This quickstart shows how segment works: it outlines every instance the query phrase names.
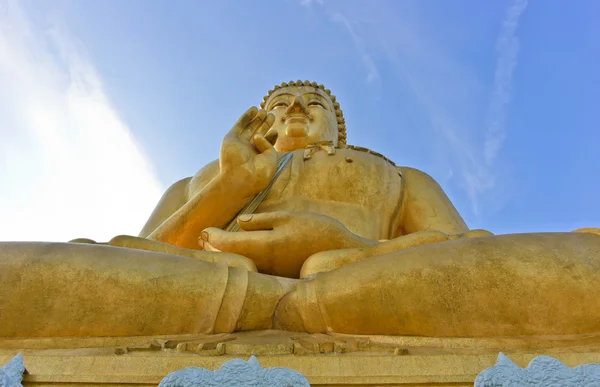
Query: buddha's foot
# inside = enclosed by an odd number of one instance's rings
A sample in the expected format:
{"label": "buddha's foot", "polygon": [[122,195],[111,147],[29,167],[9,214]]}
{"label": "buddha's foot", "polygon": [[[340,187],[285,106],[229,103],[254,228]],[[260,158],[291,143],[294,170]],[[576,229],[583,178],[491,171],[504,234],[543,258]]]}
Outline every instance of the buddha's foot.
{"label": "buddha's foot", "polygon": [[298,303],[297,295],[295,291],[293,291],[284,296],[279,303],[273,317],[273,329],[292,331],[306,332],[302,318],[299,312],[297,303]]}

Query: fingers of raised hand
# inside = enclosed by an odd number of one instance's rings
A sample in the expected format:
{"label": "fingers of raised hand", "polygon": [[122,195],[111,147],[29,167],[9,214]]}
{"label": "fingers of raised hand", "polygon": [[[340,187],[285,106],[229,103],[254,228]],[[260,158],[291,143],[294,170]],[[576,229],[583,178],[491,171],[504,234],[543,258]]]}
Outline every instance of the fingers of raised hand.
{"label": "fingers of raised hand", "polygon": [[272,144],[261,134],[255,134],[252,139],[253,143],[257,150],[261,153],[263,153],[269,150],[273,150],[274,153],[275,151]]}
{"label": "fingers of raised hand", "polygon": [[258,108],[254,106],[252,106],[245,112],[242,115],[238,120],[234,126],[234,130],[240,135],[243,130],[243,129],[247,127],[250,123],[254,119],[258,112]]}
{"label": "fingers of raised hand", "polygon": [[268,131],[273,125],[275,121],[275,117],[276,116],[271,113],[267,113],[263,121],[258,128],[257,127],[256,133],[263,135],[265,135]]}
{"label": "fingers of raised hand", "polygon": [[267,112],[261,108],[256,114],[254,118],[247,124],[245,128],[244,127],[242,133],[248,140],[255,133],[257,133],[258,129],[262,126],[267,116]]}

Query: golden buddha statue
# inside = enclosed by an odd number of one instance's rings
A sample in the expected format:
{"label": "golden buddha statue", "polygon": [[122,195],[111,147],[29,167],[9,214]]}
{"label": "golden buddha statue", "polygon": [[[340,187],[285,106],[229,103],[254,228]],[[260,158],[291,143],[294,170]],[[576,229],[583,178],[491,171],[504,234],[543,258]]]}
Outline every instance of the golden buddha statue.
{"label": "golden buddha statue", "polygon": [[104,244],[81,238],[70,243],[0,243],[0,337],[87,336],[120,336],[227,332],[272,329],[309,332],[454,337],[475,337],[576,334],[600,332],[600,230],[587,228],[578,232],[517,234],[495,236],[484,230],[470,230],[438,184],[423,171],[399,166],[373,151],[346,145],[345,124],[338,101],[320,84],[299,81],[280,84],[268,93],[260,107],[248,109],[223,139],[219,159],[202,168],[195,176],[179,180],[166,191],[138,237],[118,236]]}

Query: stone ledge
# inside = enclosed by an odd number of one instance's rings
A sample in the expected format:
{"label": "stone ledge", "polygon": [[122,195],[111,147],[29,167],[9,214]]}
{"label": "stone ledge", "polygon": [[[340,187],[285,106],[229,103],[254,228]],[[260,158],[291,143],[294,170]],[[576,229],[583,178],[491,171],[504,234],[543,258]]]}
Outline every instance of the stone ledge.
{"label": "stone ledge", "polygon": [[25,386],[156,386],[168,373],[191,366],[215,370],[227,361],[237,358],[247,359],[254,353],[262,367],[286,367],[297,371],[304,375],[313,386],[462,386],[472,386],[477,374],[495,364],[499,352],[503,352],[520,367],[525,367],[535,356],[550,355],[570,367],[588,363],[600,363],[600,337],[595,335],[527,338],[490,338],[484,339],[381,336],[326,335],[273,331],[263,331],[217,335],[187,335],[152,337],[0,339],[0,364],[4,364],[18,353],[22,354],[27,371],[23,382]]}
{"label": "stone ledge", "polygon": [[[313,386],[339,386],[343,385],[362,386],[386,385],[391,386],[472,386],[476,376],[483,370],[494,365],[497,355],[409,355],[405,356],[360,354],[327,354],[302,356],[286,355],[257,356],[262,367],[285,367],[301,372]],[[193,354],[169,354],[165,353],[97,356],[63,353],[40,350],[21,350],[27,372],[24,378],[24,386],[47,386],[66,385],[91,386],[98,385],[155,386],[169,373],[186,367],[193,366],[215,370],[235,356],[200,356]],[[554,357],[570,367],[588,363],[600,363],[600,352],[552,353]],[[535,357],[545,353],[508,353],[506,353],[518,366],[524,367]],[[8,362],[17,352],[12,350],[1,350],[0,355],[0,364]]]}

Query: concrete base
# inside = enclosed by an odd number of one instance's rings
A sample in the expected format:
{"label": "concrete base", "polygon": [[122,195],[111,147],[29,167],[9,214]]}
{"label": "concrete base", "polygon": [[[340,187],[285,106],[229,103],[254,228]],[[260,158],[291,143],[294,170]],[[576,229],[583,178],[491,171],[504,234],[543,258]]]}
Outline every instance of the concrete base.
{"label": "concrete base", "polygon": [[263,331],[234,334],[112,338],[57,338],[0,340],[0,364],[4,364],[18,353],[22,354],[26,370],[23,382],[24,386],[155,386],[169,373],[186,367],[193,366],[214,370],[233,358],[247,359],[254,353],[262,367],[286,367],[297,371],[304,375],[313,386],[472,386],[477,375],[485,369],[493,366],[500,350],[521,367],[525,367],[534,357],[542,355],[552,356],[570,367],[588,363],[600,363],[600,335],[527,338],[460,339],[377,336],[321,335],[275,331]]}

